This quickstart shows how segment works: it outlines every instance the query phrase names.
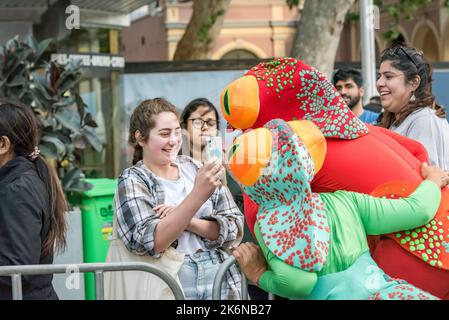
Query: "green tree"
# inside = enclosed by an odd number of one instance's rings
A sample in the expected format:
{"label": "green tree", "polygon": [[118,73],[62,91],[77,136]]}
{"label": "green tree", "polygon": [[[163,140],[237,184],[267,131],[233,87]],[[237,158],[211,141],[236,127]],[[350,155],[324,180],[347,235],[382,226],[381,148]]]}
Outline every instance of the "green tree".
{"label": "green tree", "polygon": [[[410,20],[415,19],[415,14],[418,9],[430,4],[436,0],[399,0],[391,3],[387,3],[383,0],[373,0],[373,3],[383,10],[387,12],[393,19],[389,26],[388,30],[382,34],[385,38],[391,41],[397,39],[400,34],[398,30],[399,23],[401,19]],[[444,0],[443,5],[449,9],[449,0]]]}
{"label": "green tree", "polygon": [[[291,56],[296,57],[315,67],[328,77],[331,75],[346,15],[353,4],[355,0],[346,0],[316,1],[306,0],[299,20],[297,24],[297,30],[292,47],[292,51]],[[288,6],[298,5],[298,0],[287,0]]]}
{"label": "green tree", "polygon": [[193,0],[193,9],[191,18],[184,34],[177,46],[174,56],[174,60],[193,60],[208,59],[219,35],[221,30],[225,13],[229,7],[231,0],[210,0],[206,1],[202,0]]}
{"label": "green tree", "polygon": [[[329,77],[333,69],[335,57],[337,52],[342,29],[345,19],[357,20],[359,17],[359,13],[352,13],[349,11],[353,4],[360,0],[337,0],[321,1],[305,0],[300,20],[298,22],[296,36],[292,48],[292,56],[297,57],[317,68]],[[384,37],[390,40],[396,39],[399,35],[397,29],[402,18],[407,19],[413,19],[417,9],[429,4],[434,0],[400,0],[386,3],[384,0],[374,0],[373,3],[378,6],[381,10],[385,10],[393,19],[388,31],[384,33]],[[298,5],[300,0],[285,0],[291,8]],[[449,8],[449,0],[444,0],[444,5]]]}
{"label": "green tree", "polygon": [[[359,0],[304,0],[304,5],[301,11],[301,16],[297,23],[297,30],[292,47],[291,56],[298,58],[317,68],[326,75],[331,76],[343,26],[346,19],[357,20],[360,15],[356,12],[350,12],[350,8]],[[187,28],[176,50],[174,60],[184,60],[205,59],[209,58],[220,32],[223,22],[223,18],[230,4],[230,0],[212,0],[208,1],[198,0],[193,0],[193,12]],[[374,0],[374,4],[387,12],[394,18],[388,31],[383,35],[391,41],[399,36],[397,29],[401,18],[412,19],[416,10],[436,0],[399,0],[387,3],[383,0]],[[300,4],[301,0],[284,0],[292,8]],[[444,0],[442,4],[449,8],[449,0]]]}

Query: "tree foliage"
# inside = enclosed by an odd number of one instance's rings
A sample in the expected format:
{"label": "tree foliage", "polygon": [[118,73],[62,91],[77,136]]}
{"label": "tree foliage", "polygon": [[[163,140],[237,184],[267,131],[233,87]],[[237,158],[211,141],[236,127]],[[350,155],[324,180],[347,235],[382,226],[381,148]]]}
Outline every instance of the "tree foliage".
{"label": "tree foliage", "polygon": [[208,59],[213,48],[220,33],[226,11],[229,7],[231,0],[215,0],[211,1],[197,0],[193,0],[192,11],[192,15],[188,24],[187,28],[177,46],[173,60],[191,60]]}
{"label": "tree foliage", "polygon": [[[388,3],[384,0],[373,0],[373,4],[377,6],[382,10],[386,12],[393,18],[389,26],[387,31],[383,33],[383,37],[389,40],[394,40],[398,38],[400,34],[398,28],[401,19],[411,20],[415,18],[415,14],[417,10],[430,4],[436,0],[406,0],[388,1]],[[349,11],[346,16],[347,21],[356,21],[360,19],[360,14],[357,12],[353,12]],[[298,5],[300,0],[286,0],[286,3],[289,5],[290,9]],[[444,0],[443,5],[449,9],[449,0]],[[310,0],[304,0],[307,1],[312,1]]]}
{"label": "tree foliage", "polygon": [[[398,38],[400,34],[398,28],[401,19],[410,20],[414,19],[417,11],[418,10],[430,4],[436,0],[399,0],[392,2],[386,3],[386,0],[373,0],[373,4],[377,6],[382,10],[388,13],[389,16],[393,18],[388,27],[387,31],[383,33],[383,37],[388,40],[394,40]],[[449,0],[445,0],[442,4],[449,9]]]}
{"label": "tree foliage", "polygon": [[[194,0],[192,16],[186,31],[178,46],[175,55],[175,60],[205,59],[209,56],[219,32],[222,23],[222,19],[229,6],[229,0],[218,0],[210,1]],[[399,0],[395,1],[375,0],[372,2],[381,9],[388,13],[393,19],[387,31],[382,34],[387,40],[395,40],[400,34],[398,30],[399,23],[401,19],[413,19],[417,10],[431,3],[436,0]],[[359,12],[346,11],[346,20],[355,21],[360,19]],[[290,9],[300,4],[302,0],[284,0]],[[323,10],[330,4],[325,1],[318,1]],[[444,0],[443,5],[449,8],[449,0]],[[212,5],[219,9],[211,10]],[[303,10],[302,15],[309,14]],[[292,45],[297,47],[304,44]],[[304,0],[306,2],[315,0]],[[222,3],[221,7],[216,5]]]}

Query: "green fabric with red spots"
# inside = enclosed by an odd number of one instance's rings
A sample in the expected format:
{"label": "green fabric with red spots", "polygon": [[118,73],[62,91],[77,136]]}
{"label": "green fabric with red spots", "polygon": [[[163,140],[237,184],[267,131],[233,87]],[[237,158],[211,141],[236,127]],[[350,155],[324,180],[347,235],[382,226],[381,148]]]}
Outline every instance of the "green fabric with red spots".
{"label": "green fabric with red spots", "polygon": [[286,122],[276,118],[265,125],[271,131],[272,139],[272,153],[268,164],[258,181],[251,187],[243,186],[244,190],[252,199],[260,205],[257,218],[264,242],[270,251],[286,263],[308,272],[318,272],[324,267],[327,258],[330,240],[330,231],[324,205],[319,196],[311,192],[310,182],[314,176],[314,163],[303,143]]}

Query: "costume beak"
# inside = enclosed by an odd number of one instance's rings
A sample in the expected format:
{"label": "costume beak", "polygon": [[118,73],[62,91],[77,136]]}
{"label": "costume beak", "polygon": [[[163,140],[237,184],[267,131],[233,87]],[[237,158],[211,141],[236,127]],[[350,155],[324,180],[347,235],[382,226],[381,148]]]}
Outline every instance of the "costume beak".
{"label": "costume beak", "polygon": [[246,129],[251,127],[256,121],[259,114],[259,109],[260,105],[259,100],[259,90],[258,83],[255,77],[251,75],[244,76],[234,81],[223,90],[221,94],[221,103],[222,113],[226,121],[233,127],[239,129]]}
{"label": "costume beak", "polygon": [[272,138],[270,130],[265,128],[260,128],[248,132],[236,138],[233,144],[227,151],[229,167],[235,178],[241,183],[246,186],[251,186],[258,180],[269,162],[271,155]]}
{"label": "costume beak", "polygon": [[[227,152],[229,167],[233,175],[239,182],[248,187],[256,183],[269,163],[272,152],[272,140],[271,131],[266,128],[260,128],[250,131],[236,138],[233,144]],[[299,137],[302,142],[307,149],[315,165],[315,174],[321,169],[326,155],[327,147],[325,137],[313,122],[305,120],[286,122]]]}

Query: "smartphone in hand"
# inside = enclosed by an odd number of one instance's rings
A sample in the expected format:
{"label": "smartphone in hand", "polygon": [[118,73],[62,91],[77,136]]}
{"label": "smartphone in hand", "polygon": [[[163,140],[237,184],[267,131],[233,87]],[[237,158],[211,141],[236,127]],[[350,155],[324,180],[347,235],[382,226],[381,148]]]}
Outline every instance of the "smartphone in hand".
{"label": "smartphone in hand", "polygon": [[208,141],[206,142],[205,151],[205,160],[208,161],[215,159],[221,162],[222,162],[223,157],[222,142],[222,138],[218,136],[213,136],[215,137],[210,137]]}

